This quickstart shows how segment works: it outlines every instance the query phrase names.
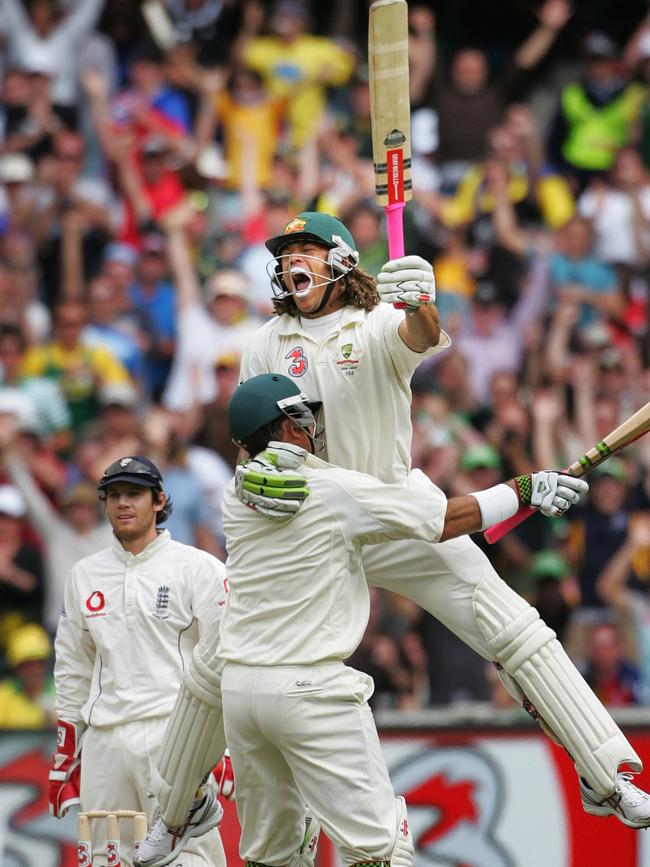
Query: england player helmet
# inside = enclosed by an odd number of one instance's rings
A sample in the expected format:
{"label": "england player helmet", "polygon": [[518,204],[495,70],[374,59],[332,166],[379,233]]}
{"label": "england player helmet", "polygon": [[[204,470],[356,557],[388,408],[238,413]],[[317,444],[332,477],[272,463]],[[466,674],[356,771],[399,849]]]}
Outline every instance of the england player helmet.
{"label": "england player helmet", "polygon": [[271,422],[284,416],[288,418],[309,434],[315,427],[315,414],[321,406],[321,401],[311,401],[290,378],[280,374],[261,374],[242,382],[234,391],[228,406],[228,418],[231,437],[237,444],[244,444],[251,435]]}

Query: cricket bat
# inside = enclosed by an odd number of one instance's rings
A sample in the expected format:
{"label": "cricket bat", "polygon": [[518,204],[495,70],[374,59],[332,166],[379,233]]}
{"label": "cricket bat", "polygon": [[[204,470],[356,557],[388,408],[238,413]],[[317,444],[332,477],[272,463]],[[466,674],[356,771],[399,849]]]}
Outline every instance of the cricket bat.
{"label": "cricket bat", "polygon": [[158,46],[163,51],[167,51],[175,46],[178,41],[175,28],[171,18],[166,8],[161,0],[144,0],[141,7],[141,11],[152,37]]}
{"label": "cricket bat", "polygon": [[[580,477],[641,437],[650,430],[650,401],[628,419],[609,433],[577,460],[563,471],[568,474],[576,477]],[[537,511],[529,506],[523,506],[513,516],[494,525],[484,532],[484,537],[489,543],[493,544]]]}
{"label": "cricket bat", "polygon": [[404,256],[403,214],[404,204],[412,198],[410,114],[407,5],[406,0],[374,0],[369,11],[368,59],[373,155],[377,203],[386,211],[389,257],[394,259]]}

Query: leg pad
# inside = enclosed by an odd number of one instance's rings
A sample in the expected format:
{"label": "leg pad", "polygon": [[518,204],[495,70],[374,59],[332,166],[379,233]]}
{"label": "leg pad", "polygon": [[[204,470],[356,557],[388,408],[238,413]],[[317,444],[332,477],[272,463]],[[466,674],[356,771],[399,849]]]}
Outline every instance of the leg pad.
{"label": "leg pad", "polygon": [[619,766],[625,764],[635,771],[643,770],[640,759],[614,721],[574,666],[551,629],[544,624],[537,611],[500,579],[490,575],[478,585],[474,597],[474,611],[494,659],[515,682],[537,711],[544,728],[559,741],[572,757],[579,775],[585,779],[593,790],[604,797],[614,793],[616,776]]}
{"label": "leg pad", "polygon": [[202,646],[195,646],[191,663],[184,677],[165,732],[159,760],[151,780],[151,791],[161,805],[163,819],[168,827],[178,827],[184,823],[198,788],[206,775],[218,762],[226,747],[223,720],[221,694],[221,673],[224,665],[216,654],[217,636]]}

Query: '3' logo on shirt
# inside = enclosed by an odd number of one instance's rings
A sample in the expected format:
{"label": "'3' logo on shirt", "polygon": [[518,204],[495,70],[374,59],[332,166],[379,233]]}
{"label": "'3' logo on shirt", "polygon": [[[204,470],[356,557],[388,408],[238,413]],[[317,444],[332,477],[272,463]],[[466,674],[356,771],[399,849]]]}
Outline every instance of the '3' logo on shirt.
{"label": "'3' logo on shirt", "polygon": [[306,372],[308,367],[308,363],[307,359],[303,353],[303,348],[299,346],[292,349],[285,355],[285,359],[293,361],[288,368],[288,373],[294,377],[302,377]]}

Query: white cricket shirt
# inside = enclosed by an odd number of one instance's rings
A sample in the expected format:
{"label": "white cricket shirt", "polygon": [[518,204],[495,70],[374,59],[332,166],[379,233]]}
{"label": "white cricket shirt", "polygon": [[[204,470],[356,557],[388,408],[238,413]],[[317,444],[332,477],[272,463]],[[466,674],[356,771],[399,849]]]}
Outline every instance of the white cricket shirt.
{"label": "white cricket shirt", "polygon": [[329,659],[345,659],[355,650],[365,631],[369,613],[369,594],[360,557],[361,546],[393,539],[409,538],[438,542],[444,523],[448,500],[438,488],[409,483],[384,484],[370,476],[332,466],[310,455],[303,467],[311,492],[300,510],[291,518],[270,520],[243,505],[237,498],[233,481],[226,490],[222,506],[223,524],[228,550],[227,566],[229,591],[221,624],[220,655],[226,660],[252,665],[305,665]]}
{"label": "white cricket shirt", "polygon": [[320,343],[302,326],[299,318],[285,315],[273,318],[254,334],[243,355],[240,379],[245,380],[262,373],[280,373],[291,377],[310,398],[323,401],[327,459],[334,464],[367,473],[386,482],[404,481],[410,472],[412,428],[410,412],[411,396],[410,383],[413,371],[425,359],[451,345],[450,337],[443,331],[438,345],[422,353],[413,352],[402,340],[397,331],[405,314],[382,302],[372,312],[349,306],[343,309],[341,319],[332,323],[331,333]]}
{"label": "white cricket shirt", "polygon": [[59,622],[55,643],[56,660],[55,664],[56,704],[58,718],[72,722],[82,719],[88,725],[105,726],[169,714],[174,704],[182,672],[198,639],[218,628],[226,596],[225,565],[208,553],[172,540],[165,529],[142,553],[133,555],[114,537],[112,546],[79,561],[73,568],[65,586],[65,607]]}

